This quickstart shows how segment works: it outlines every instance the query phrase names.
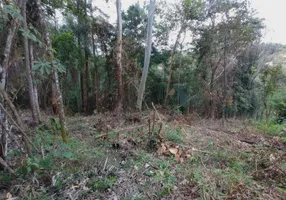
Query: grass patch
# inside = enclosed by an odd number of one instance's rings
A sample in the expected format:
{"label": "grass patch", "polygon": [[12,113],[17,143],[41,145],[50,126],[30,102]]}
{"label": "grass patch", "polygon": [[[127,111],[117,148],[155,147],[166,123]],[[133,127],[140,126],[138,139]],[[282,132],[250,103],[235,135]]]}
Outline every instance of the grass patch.
{"label": "grass patch", "polygon": [[250,123],[259,130],[269,135],[274,136],[280,136],[280,134],[283,129],[286,125],[286,124],[278,124],[274,121],[268,121],[270,122],[264,121],[254,121]]}
{"label": "grass patch", "polygon": [[182,143],[183,140],[180,132],[179,131],[175,131],[171,130],[173,131],[169,131],[164,135],[164,139],[168,141],[170,141],[176,143]]}

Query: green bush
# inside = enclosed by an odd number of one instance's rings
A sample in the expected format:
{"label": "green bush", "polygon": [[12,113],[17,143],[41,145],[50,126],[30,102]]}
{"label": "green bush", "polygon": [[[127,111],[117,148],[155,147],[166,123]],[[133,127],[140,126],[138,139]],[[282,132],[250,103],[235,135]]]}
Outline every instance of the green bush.
{"label": "green bush", "polygon": [[286,88],[282,88],[278,90],[268,99],[270,106],[276,114],[277,115],[281,117],[286,115]]}
{"label": "green bush", "polygon": [[285,124],[278,124],[274,121],[268,121],[270,122],[264,121],[257,121],[252,124],[258,129],[270,135],[275,136],[279,135],[282,130],[285,126]]}

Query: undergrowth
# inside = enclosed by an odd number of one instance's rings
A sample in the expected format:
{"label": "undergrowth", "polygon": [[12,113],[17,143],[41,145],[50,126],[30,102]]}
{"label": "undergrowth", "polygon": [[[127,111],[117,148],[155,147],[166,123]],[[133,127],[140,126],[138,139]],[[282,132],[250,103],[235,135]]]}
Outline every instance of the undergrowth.
{"label": "undergrowth", "polygon": [[[263,199],[261,191],[267,193],[266,188],[272,187],[276,191],[285,194],[285,183],[284,179],[286,162],[282,157],[281,162],[274,165],[271,159],[278,159],[280,155],[268,149],[241,149],[236,151],[221,147],[218,141],[213,138],[197,138],[192,127],[188,132],[195,138],[192,145],[196,145],[190,157],[185,159],[183,163],[178,163],[174,155],[159,155],[154,152],[149,152],[146,148],[147,143],[141,134],[142,130],[132,133],[121,134],[126,138],[131,139],[134,143],[132,147],[120,142],[116,134],[111,132],[108,137],[95,140],[92,135],[84,141],[75,139],[71,137],[68,144],[64,144],[59,136],[56,123],[53,119],[53,126],[38,128],[32,142],[40,151],[34,151],[33,157],[29,158],[22,156],[20,151],[16,149],[8,151],[8,159],[13,161],[17,176],[13,176],[5,171],[0,171],[0,190],[23,199],[66,199],[71,195],[76,199],[96,199],[111,198],[114,193],[120,193],[119,199],[169,199],[185,199],[183,198],[204,200],[215,199]],[[173,128],[172,130],[163,129],[164,140],[179,146],[188,146],[180,128]],[[256,122],[256,127],[271,135],[279,135],[280,125],[272,124],[269,128],[263,123]],[[198,147],[204,151],[195,151]],[[81,129],[86,130],[83,124]]]}
{"label": "undergrowth", "polygon": [[275,121],[271,120],[273,121],[252,121],[251,124],[259,130],[269,135],[273,136],[277,136],[286,137],[286,135],[282,133],[284,127],[285,129],[286,125],[285,123],[279,124]]}

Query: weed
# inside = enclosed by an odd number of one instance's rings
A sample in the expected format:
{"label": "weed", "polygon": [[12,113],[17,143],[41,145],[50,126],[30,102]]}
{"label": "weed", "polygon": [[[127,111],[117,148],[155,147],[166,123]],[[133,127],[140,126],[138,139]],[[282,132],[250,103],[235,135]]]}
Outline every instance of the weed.
{"label": "weed", "polygon": [[278,124],[274,121],[268,121],[270,122],[264,121],[254,121],[250,123],[253,125],[259,130],[263,131],[263,132],[272,136],[276,136],[280,134],[280,133],[283,129],[285,126],[285,124]]}
{"label": "weed", "polygon": [[181,135],[180,134],[180,133],[172,131],[168,131],[170,132],[166,132],[168,133],[164,135],[165,140],[170,141],[177,143],[182,143],[183,140]]}
{"label": "weed", "polygon": [[111,176],[107,177],[103,179],[97,179],[91,180],[88,184],[90,188],[91,186],[92,190],[97,191],[97,190],[100,191],[104,191],[110,188],[112,188],[115,183],[116,183],[117,179],[115,176]]}

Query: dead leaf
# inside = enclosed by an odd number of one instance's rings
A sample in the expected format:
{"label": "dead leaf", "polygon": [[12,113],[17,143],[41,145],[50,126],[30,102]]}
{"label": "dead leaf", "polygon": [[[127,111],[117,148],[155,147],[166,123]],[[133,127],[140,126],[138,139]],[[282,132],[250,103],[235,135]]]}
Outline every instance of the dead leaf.
{"label": "dead leaf", "polygon": [[174,88],[172,89],[171,90],[169,93],[170,96],[173,96],[175,92],[175,89]]}
{"label": "dead leaf", "polygon": [[8,199],[12,198],[12,194],[8,192],[6,195],[6,199]]}
{"label": "dead leaf", "polygon": [[175,148],[171,148],[169,149],[170,153],[173,153],[171,154],[176,155],[178,153],[179,149]]}
{"label": "dead leaf", "polygon": [[185,160],[181,157],[179,160],[179,162],[181,165],[184,161]]}

